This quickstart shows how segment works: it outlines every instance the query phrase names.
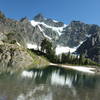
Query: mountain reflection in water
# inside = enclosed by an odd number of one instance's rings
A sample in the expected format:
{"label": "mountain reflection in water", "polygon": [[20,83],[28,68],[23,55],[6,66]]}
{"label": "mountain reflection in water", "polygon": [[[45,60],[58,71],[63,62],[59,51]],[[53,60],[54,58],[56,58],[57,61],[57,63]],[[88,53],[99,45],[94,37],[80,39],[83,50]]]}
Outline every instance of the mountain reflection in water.
{"label": "mountain reflection in water", "polygon": [[51,66],[48,67],[43,69],[34,69],[26,71],[23,72],[18,75],[1,75],[0,78],[0,100],[100,100],[100,88],[99,83],[100,85],[100,80],[99,76],[93,75],[85,74],[81,72],[70,70],[66,70],[62,68]]}

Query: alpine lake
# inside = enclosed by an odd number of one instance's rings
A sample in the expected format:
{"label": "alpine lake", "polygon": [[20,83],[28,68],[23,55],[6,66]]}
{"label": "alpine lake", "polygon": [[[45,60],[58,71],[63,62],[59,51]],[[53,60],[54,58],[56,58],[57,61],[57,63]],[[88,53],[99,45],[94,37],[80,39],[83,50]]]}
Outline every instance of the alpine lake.
{"label": "alpine lake", "polygon": [[100,77],[99,75],[83,73],[78,71],[66,69],[55,66],[48,66],[48,67],[41,69],[33,69],[26,71],[21,72],[23,73],[15,74],[4,74],[0,75],[0,100],[100,100]]}

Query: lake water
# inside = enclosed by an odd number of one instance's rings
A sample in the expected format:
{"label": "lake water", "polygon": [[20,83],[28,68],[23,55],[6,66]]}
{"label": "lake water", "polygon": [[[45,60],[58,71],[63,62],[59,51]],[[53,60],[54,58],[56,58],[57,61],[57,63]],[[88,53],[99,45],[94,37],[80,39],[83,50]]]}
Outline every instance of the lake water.
{"label": "lake water", "polygon": [[49,66],[49,67],[42,69],[33,69],[26,72],[25,70],[23,73],[19,73],[18,75],[11,75],[7,74],[3,75],[0,75],[0,100],[100,100],[100,76],[93,75],[87,74],[80,72],[74,71],[52,66]]}

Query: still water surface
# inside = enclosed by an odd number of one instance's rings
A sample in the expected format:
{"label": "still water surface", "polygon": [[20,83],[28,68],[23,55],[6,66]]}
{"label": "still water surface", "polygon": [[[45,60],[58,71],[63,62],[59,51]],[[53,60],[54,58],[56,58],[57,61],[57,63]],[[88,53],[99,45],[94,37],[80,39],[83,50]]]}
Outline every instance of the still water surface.
{"label": "still water surface", "polygon": [[[85,74],[84,73],[70,70],[66,70],[62,68],[49,66],[49,67],[42,69],[34,69],[30,70],[27,72],[21,73],[17,75],[8,75],[10,74],[2,75],[0,77],[0,100],[100,100],[100,76]],[[27,74],[29,75],[26,75]]]}

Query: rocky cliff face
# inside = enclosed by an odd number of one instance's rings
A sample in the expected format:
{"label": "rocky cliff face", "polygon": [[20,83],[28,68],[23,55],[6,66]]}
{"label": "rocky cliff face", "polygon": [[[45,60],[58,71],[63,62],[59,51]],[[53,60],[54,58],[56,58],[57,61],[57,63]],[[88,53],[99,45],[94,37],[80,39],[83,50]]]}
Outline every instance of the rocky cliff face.
{"label": "rocky cliff face", "polygon": [[89,38],[85,41],[84,42],[77,50],[77,53],[82,54],[84,54],[84,56],[92,59],[92,60],[97,62],[100,63],[100,32],[98,32],[94,34]]}
{"label": "rocky cliff face", "polygon": [[29,66],[33,63],[33,59],[28,53],[26,50],[20,47],[16,44],[17,45],[13,44],[3,43],[1,44],[0,45],[0,72],[8,72],[17,71],[25,68]]}
{"label": "rocky cliff face", "polygon": [[[33,59],[33,57],[29,54],[25,48],[27,48],[27,43],[37,43],[43,39],[44,39],[44,35],[43,34],[40,30],[38,26],[34,27],[32,26],[30,21],[26,18],[23,18],[19,21],[18,21],[11,19],[5,17],[3,13],[0,12],[0,71],[3,72],[9,72],[18,70],[22,69],[27,68],[31,65],[37,66],[42,64],[39,60],[37,57],[37,55],[34,55],[34,59]],[[43,60],[45,63],[48,62],[40,57],[42,62]],[[34,60],[35,59],[38,63],[34,62]],[[36,60],[38,59],[38,61]]]}
{"label": "rocky cliff face", "polygon": [[78,46],[80,43],[81,42],[85,41],[86,39],[90,37],[97,32],[95,31],[98,31],[99,27],[96,25],[91,25],[83,23],[79,21],[72,21],[65,29],[63,33],[60,37],[58,41],[57,42],[62,45],[72,47]]}

